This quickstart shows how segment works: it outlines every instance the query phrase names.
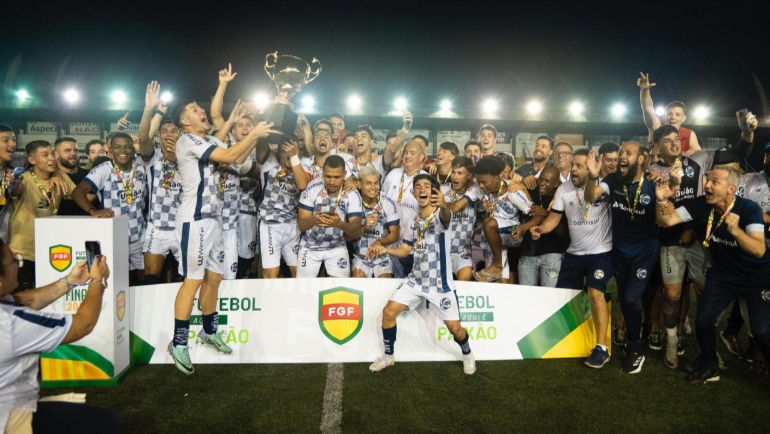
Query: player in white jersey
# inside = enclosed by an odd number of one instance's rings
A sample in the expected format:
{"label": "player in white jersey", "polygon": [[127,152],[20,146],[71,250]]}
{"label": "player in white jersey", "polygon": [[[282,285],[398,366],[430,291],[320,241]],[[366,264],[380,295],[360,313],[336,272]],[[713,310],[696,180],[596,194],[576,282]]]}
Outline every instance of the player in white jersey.
{"label": "player in white jersey", "polygon": [[[227,280],[235,279],[238,272],[238,245],[241,198],[242,194],[240,178],[255,168],[255,160],[251,157],[253,150],[242,164],[220,164],[218,168],[219,172],[219,190],[222,206],[222,222],[224,253],[224,259],[223,278]],[[232,124],[229,136],[230,146],[247,137],[253,127],[253,123],[250,117],[244,116]]]}
{"label": "player in white jersey", "polygon": [[[148,179],[145,165],[134,158],[135,152],[132,137],[125,133],[115,133],[111,142],[113,161],[105,162],[93,168],[72,193],[72,197],[80,207],[94,217],[99,218],[128,215],[129,249],[129,281],[131,285],[138,285],[141,281],[141,273],[144,268],[142,249],[145,225],[144,210],[148,192]],[[100,199],[100,208],[95,210],[87,197],[88,193],[97,193]]]}
{"label": "player in white jersey", "polygon": [[296,277],[317,277],[322,262],[329,276],[338,277],[350,277],[350,267],[346,241],[359,238],[363,228],[361,224],[362,210],[361,199],[357,189],[350,192],[343,190],[345,170],[345,161],[336,154],[325,159],[323,170],[323,177],[311,182],[300,197],[297,225],[302,233],[298,257],[299,263]]}
{"label": "player in white jersey", "polygon": [[[105,410],[88,405],[65,402],[38,402],[40,386],[39,379],[40,353],[53,351],[60,345],[75,342],[91,333],[98,320],[103,301],[103,295],[110,272],[104,257],[96,260],[89,271],[85,261],[72,267],[68,275],[48,285],[10,295],[11,291],[17,287],[18,266],[9,247],[0,239],[0,433],[84,433],[121,432],[120,419]],[[40,311],[79,285],[88,285],[88,291],[74,316]]]}
{"label": "player in white jersey", "polygon": [[373,259],[368,258],[367,254],[372,247],[377,245],[386,246],[398,242],[400,233],[398,212],[395,204],[392,199],[380,192],[380,175],[375,167],[367,166],[359,168],[359,190],[361,195],[364,215],[364,228],[360,239],[356,240],[353,255],[353,268],[352,277],[382,277],[387,278],[392,277],[392,263],[389,257],[380,257]]}
{"label": "player in white jersey", "polygon": [[586,163],[588,156],[588,149],[580,149],[575,152],[571,165],[571,182],[561,184],[556,192],[550,213],[541,224],[530,229],[533,240],[554,230],[564,215],[567,220],[570,237],[570,244],[562,262],[556,287],[582,290],[586,286],[591,303],[592,316],[596,333],[596,346],[584,363],[591,368],[601,369],[609,360],[606,337],[609,318],[605,297],[607,283],[614,273],[611,256],[612,242],[610,206],[606,195],[591,203],[585,201],[585,189],[589,174]]}
{"label": "player in white jersey", "polygon": [[[402,236],[401,243],[403,240],[403,235],[409,229],[411,222],[417,215],[419,207],[414,196],[413,180],[416,175],[425,172],[421,170],[425,157],[425,153],[419,141],[413,140],[404,145],[402,156],[402,166],[391,170],[382,183],[381,191],[396,202],[400,220],[400,232]],[[403,258],[392,257],[394,277],[403,279],[412,268],[414,257],[410,254]]]}
{"label": "player in white jersey", "polygon": [[[168,348],[178,369],[189,376],[194,370],[188,351],[189,320],[196,293],[201,288],[200,303],[203,316],[203,329],[197,335],[200,341],[226,354],[233,352],[222,340],[217,332],[218,315],[216,310],[219,285],[222,279],[222,263],[224,259],[218,175],[213,163],[226,164],[242,164],[255,147],[258,139],[281,132],[271,129],[272,124],[261,122],[245,138],[229,148],[222,146],[221,140],[207,134],[211,127],[205,112],[196,102],[187,100],[180,103],[172,111],[172,121],[185,134],[178,140],[176,149],[178,170],[182,186],[181,203],[177,213],[177,224],[176,232],[182,251],[180,273],[185,279],[178,292],[175,305],[175,318],[174,337]],[[227,132],[238,118],[238,102],[223,130]]]}
{"label": "player in white jersey", "polygon": [[[262,186],[259,175],[259,164],[255,164],[251,170],[240,178],[241,195],[237,234],[238,232],[238,241],[237,252],[238,256],[237,279],[251,278],[255,257],[259,262],[257,245],[258,243],[258,223],[259,217],[257,208],[258,204],[258,198],[262,191]],[[257,161],[256,150],[251,153],[250,158]],[[258,141],[258,146],[261,141]]]}
{"label": "player in white jersey", "polygon": [[369,125],[358,125],[350,136],[354,137],[355,150],[356,152],[355,157],[355,175],[360,180],[361,176],[359,172],[364,167],[374,167],[383,179],[387,172],[385,168],[384,156],[376,154],[372,149],[372,145],[375,143],[373,139],[374,136],[373,131]]}
{"label": "player in white jersey", "polygon": [[427,299],[461,348],[464,372],[470,375],[476,371],[475,357],[471,351],[467,331],[461,326],[460,316],[451,269],[449,254],[450,243],[448,230],[451,215],[437,181],[426,173],[414,177],[414,198],[418,201],[419,211],[406,233],[402,235],[403,243],[397,247],[374,246],[370,252],[370,258],[387,254],[403,257],[414,251],[414,266],[409,275],[398,287],[383,310],[382,328],[384,345],[384,354],[376,359],[370,366],[370,371],[380,371],[395,364],[394,349],[397,332],[397,316],[406,309],[413,309]]}
{"label": "player in white jersey", "polygon": [[144,159],[148,174],[149,204],[148,220],[143,243],[143,250],[145,270],[144,277],[144,284],[156,284],[162,282],[161,275],[166,258],[169,253],[173,254],[177,261],[181,261],[179,244],[174,233],[176,225],[176,212],[180,203],[180,195],[181,185],[177,171],[175,150],[179,132],[169,117],[162,117],[157,122],[160,134],[160,145],[155,145],[151,136],[156,117],[160,117],[158,108],[161,103],[159,96],[160,85],[154,81],[147,85],[144,110],[139,126],[138,136],[139,152]]}
{"label": "player in white jersey", "polygon": [[451,234],[451,243],[450,256],[453,272],[459,281],[470,281],[472,276],[472,238],[477,215],[475,204],[483,198],[483,193],[474,178],[474,164],[472,160],[463,156],[453,160],[451,171],[451,184],[442,185],[442,192],[452,214],[449,230]]}
{"label": "player in white jersey", "polygon": [[488,155],[481,158],[475,168],[476,180],[484,193],[483,206],[486,213],[483,223],[483,231],[491,253],[491,257],[486,268],[473,274],[477,281],[485,282],[502,281],[506,280],[504,272],[508,270],[507,261],[507,251],[503,247],[516,247],[521,244],[521,238],[515,239],[513,233],[521,222],[521,213],[528,214],[532,203],[525,190],[519,190],[509,193],[506,181],[499,176],[505,168],[505,163],[500,157]]}
{"label": "player in white jersey", "polygon": [[299,248],[298,209],[300,193],[308,186],[309,177],[300,164],[297,143],[284,143],[277,154],[265,143],[260,143],[256,157],[262,162],[260,166],[261,179],[264,186],[263,193],[258,210],[260,219],[259,228],[260,251],[264,278],[279,278],[280,261],[282,257],[290,271],[292,278],[297,276],[297,261]]}

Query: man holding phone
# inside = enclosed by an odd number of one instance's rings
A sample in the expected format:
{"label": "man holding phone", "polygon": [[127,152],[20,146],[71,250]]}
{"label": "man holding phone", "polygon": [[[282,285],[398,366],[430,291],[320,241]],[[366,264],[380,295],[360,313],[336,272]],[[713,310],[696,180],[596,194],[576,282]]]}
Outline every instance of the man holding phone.
{"label": "man holding phone", "polygon": [[338,277],[350,277],[350,260],[345,241],[358,239],[362,234],[361,218],[363,214],[361,198],[357,190],[345,191],[343,187],[346,163],[341,156],[333,155],[326,158],[323,168],[323,176],[311,182],[300,197],[297,223],[300,232],[306,232],[301,238],[298,259],[297,277],[317,277],[322,262],[329,276]]}
{"label": "man holding phone", "polygon": [[[115,415],[103,409],[84,404],[65,402],[38,402],[40,385],[39,380],[40,353],[52,351],[60,345],[76,342],[92,332],[99,318],[105,289],[110,272],[105,257],[99,257],[89,269],[84,262],[74,265],[67,276],[45,286],[10,295],[11,291],[17,286],[18,267],[8,246],[0,239],[0,432],[115,433],[121,432],[120,420]],[[44,312],[40,311],[76,287],[88,284],[88,290],[75,315]]]}

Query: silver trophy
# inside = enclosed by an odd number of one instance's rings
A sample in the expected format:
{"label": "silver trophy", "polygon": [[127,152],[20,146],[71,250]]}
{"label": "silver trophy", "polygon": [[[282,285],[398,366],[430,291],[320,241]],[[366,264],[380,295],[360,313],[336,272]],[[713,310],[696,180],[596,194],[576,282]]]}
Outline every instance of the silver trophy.
{"label": "silver trophy", "polygon": [[[310,64],[298,57],[291,55],[280,55],[276,52],[267,54],[264,70],[276,85],[280,102],[272,102],[265,111],[265,118],[268,123],[272,122],[275,129],[281,130],[284,134],[267,137],[270,143],[278,144],[288,139],[297,139],[294,135],[296,127],[298,116],[290,107],[289,99],[299,92],[303,87],[318,77],[322,69],[320,61],[314,58]],[[315,71],[311,65],[317,64]]]}

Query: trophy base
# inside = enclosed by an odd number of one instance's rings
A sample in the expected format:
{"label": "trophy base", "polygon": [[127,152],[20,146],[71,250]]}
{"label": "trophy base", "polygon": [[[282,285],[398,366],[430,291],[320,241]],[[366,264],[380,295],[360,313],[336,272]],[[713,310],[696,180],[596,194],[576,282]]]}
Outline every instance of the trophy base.
{"label": "trophy base", "polygon": [[284,104],[275,103],[268,106],[265,112],[265,119],[267,123],[274,123],[273,129],[280,130],[282,134],[272,134],[267,137],[268,143],[281,145],[284,141],[297,140],[295,133],[298,117],[296,113],[292,111],[290,107]]}

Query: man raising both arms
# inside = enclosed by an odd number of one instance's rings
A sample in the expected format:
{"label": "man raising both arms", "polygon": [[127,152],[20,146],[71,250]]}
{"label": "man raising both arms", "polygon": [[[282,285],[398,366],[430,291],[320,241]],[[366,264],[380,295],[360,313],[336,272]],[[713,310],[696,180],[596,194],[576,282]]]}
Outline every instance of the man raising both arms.
{"label": "man raising both arms", "polygon": [[413,309],[426,299],[430,302],[462,350],[463,369],[466,374],[470,375],[476,372],[475,357],[470,349],[468,333],[461,325],[448,251],[449,243],[447,235],[451,215],[437,181],[424,172],[414,177],[414,195],[419,207],[418,215],[412,220],[407,233],[402,236],[404,242],[396,248],[392,249],[382,246],[373,246],[369,253],[372,258],[386,254],[404,258],[414,250],[414,266],[406,280],[397,288],[383,310],[382,326],[384,346],[384,354],[376,359],[369,367],[370,371],[377,372],[395,364],[394,348],[397,332],[397,316],[406,309]]}
{"label": "man raising both arms", "polygon": [[171,112],[172,122],[185,133],[179,138],[176,148],[178,172],[182,186],[181,201],[177,214],[176,234],[182,250],[181,255],[180,274],[185,278],[176,296],[174,338],[167,348],[178,369],[189,376],[194,372],[187,345],[190,325],[190,316],[196,293],[200,289],[200,304],[203,316],[203,330],[198,333],[198,339],[205,344],[212,346],[218,351],[229,355],[232,351],[217,334],[218,318],[216,310],[219,285],[223,276],[224,249],[218,187],[218,173],[213,163],[228,164],[243,162],[255,147],[258,139],[281,132],[271,129],[272,124],[260,123],[242,140],[228,148],[218,139],[207,134],[211,127],[205,112],[196,102],[187,100],[178,104]]}

